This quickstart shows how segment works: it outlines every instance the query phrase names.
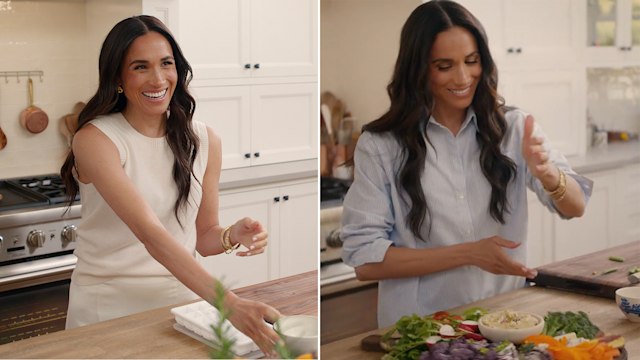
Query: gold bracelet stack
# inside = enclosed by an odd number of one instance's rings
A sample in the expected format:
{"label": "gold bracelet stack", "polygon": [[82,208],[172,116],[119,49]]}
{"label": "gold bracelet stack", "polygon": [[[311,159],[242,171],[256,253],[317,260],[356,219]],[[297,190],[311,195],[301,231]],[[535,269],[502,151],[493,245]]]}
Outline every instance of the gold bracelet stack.
{"label": "gold bracelet stack", "polygon": [[239,242],[234,245],[232,245],[231,238],[231,229],[232,225],[227,227],[226,227],[221,234],[220,238],[221,244],[224,250],[225,254],[229,254],[235,250],[240,246]]}
{"label": "gold bracelet stack", "polygon": [[545,188],[545,190],[552,200],[556,202],[562,201],[566,194],[566,174],[560,169],[558,169],[560,178],[559,179],[559,183],[557,187],[552,191],[550,191]]}

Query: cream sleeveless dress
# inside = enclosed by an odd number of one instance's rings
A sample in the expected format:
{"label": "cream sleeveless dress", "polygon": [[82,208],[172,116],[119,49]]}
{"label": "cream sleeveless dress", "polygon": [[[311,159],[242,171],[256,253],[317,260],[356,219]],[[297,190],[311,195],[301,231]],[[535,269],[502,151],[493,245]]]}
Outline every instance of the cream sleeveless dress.
{"label": "cream sleeveless dress", "polygon": [[[196,299],[197,295],[184,286],[162,265],[152,258],[144,246],[108,205],[92,184],[79,183],[82,205],[82,218],[78,228],[78,239],[74,254],[79,258],[76,267],[72,274],[66,328],[78,327],[180,302]],[[202,196],[201,182],[206,168],[208,151],[208,137],[205,124],[193,121],[193,129],[201,141],[194,165],[195,176],[199,181],[192,178],[188,204],[180,214],[183,229],[174,215],[174,204],[178,191],[172,176],[174,156],[165,138],[149,138],[137,132],[119,112],[96,118],[90,122],[106,135],[117,147],[123,169],[170,233],[195,257],[196,235],[195,221]]]}

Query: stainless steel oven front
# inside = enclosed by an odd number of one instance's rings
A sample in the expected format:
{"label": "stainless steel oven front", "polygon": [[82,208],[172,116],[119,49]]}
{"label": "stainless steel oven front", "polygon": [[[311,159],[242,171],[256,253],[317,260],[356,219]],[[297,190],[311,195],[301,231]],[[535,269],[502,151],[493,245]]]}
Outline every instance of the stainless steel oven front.
{"label": "stainless steel oven front", "polygon": [[78,201],[70,207],[64,206],[64,189],[60,189],[60,180],[54,176],[44,176],[35,181],[33,177],[26,180],[0,180],[0,212],[0,344],[18,340],[64,329],[68,299],[68,289],[71,275],[77,260],[73,253],[76,243],[76,226],[80,220],[81,206]]}

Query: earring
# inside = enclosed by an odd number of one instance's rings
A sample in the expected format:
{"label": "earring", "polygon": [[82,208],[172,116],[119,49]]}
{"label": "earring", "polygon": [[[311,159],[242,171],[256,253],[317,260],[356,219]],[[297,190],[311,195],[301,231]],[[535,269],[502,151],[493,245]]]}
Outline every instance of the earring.
{"label": "earring", "polygon": [[120,85],[117,87],[117,92],[118,94],[122,94],[124,90],[123,89]]}

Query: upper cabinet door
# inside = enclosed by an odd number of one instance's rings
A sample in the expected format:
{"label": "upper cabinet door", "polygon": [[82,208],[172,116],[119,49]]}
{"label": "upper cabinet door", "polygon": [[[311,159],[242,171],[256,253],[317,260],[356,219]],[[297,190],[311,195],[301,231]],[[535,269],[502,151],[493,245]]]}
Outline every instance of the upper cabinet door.
{"label": "upper cabinet door", "polygon": [[615,67],[636,66],[640,55],[640,0],[589,0],[587,6],[587,57],[589,66]]}
{"label": "upper cabinet door", "polygon": [[251,37],[251,51],[252,75],[260,77],[273,76],[290,76],[313,75],[317,74],[317,23],[318,5],[317,0],[252,0],[250,9]]}
{"label": "upper cabinet door", "polygon": [[167,23],[177,39],[194,72],[194,80],[243,79],[273,77],[312,76],[317,74],[317,26],[318,0],[200,0],[144,0],[143,12],[160,18]]}
{"label": "upper cabinet door", "polygon": [[194,79],[237,78],[247,77],[251,76],[250,39],[250,19],[248,15],[250,3],[246,1],[230,0],[185,0],[179,2],[179,41],[183,51],[194,71]]}
{"label": "upper cabinet door", "polygon": [[503,2],[504,8],[504,40],[502,52],[506,55],[506,65],[523,66],[535,66],[539,68],[556,68],[560,66],[573,66],[580,57],[584,48],[582,39],[584,24],[579,12],[582,0],[509,0]]}
{"label": "upper cabinet door", "polygon": [[194,120],[200,121],[211,127],[222,140],[222,169],[228,169],[251,166],[251,115],[250,111],[251,95],[251,90],[249,86],[224,86],[222,87],[190,87],[197,102],[196,110],[194,114]]}
{"label": "upper cabinet door", "polygon": [[477,17],[484,27],[488,37],[490,49],[499,69],[514,68],[525,68],[548,69],[560,67],[572,67],[581,56],[584,47],[582,42],[584,24],[580,12],[584,5],[580,0],[457,0]]}
{"label": "upper cabinet door", "polygon": [[260,165],[316,158],[318,145],[318,104],[317,83],[302,83],[300,84],[257,85],[251,87],[252,96],[251,120],[252,165]]}

